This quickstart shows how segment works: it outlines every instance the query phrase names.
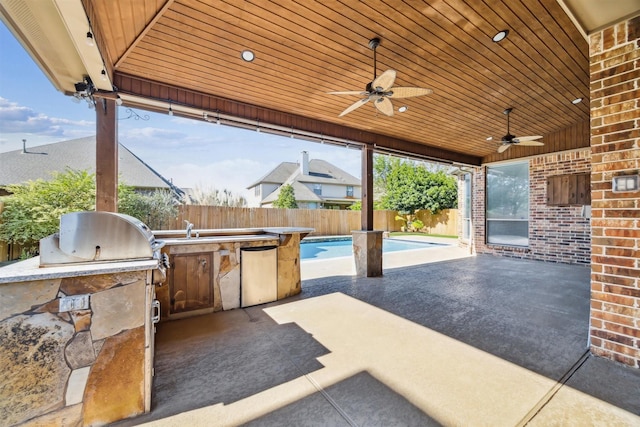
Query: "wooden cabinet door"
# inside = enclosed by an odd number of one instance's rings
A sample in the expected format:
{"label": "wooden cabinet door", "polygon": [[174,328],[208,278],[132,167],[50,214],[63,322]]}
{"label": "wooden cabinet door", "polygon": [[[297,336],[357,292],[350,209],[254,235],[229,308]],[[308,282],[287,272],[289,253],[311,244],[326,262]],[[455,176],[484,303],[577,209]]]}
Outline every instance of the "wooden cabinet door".
{"label": "wooden cabinet door", "polygon": [[173,255],[170,260],[171,265],[170,280],[170,293],[171,309],[170,313],[177,313],[211,307],[213,305],[212,282],[212,267],[213,255],[210,251],[206,253],[202,253],[178,255]]}

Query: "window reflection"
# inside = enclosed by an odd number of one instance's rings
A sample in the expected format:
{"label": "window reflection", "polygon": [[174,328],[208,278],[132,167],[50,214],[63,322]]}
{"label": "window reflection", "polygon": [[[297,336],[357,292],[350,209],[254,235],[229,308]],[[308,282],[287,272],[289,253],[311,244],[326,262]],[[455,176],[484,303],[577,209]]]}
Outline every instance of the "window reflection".
{"label": "window reflection", "polygon": [[487,199],[486,203],[487,243],[521,246],[528,246],[529,198],[529,171],[528,162],[520,162],[503,165],[491,166],[487,168]]}

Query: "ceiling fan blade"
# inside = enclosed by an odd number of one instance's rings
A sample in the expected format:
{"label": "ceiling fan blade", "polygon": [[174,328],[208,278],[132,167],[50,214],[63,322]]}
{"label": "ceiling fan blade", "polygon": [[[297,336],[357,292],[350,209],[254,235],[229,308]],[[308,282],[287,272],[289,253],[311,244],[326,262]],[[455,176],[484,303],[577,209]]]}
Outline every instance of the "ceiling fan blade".
{"label": "ceiling fan blade", "polygon": [[354,95],[367,96],[368,94],[368,92],[364,91],[333,91],[331,92],[327,92],[328,94],[339,95]]}
{"label": "ceiling fan blade", "polygon": [[366,103],[370,100],[370,97],[367,96],[367,97],[357,101],[344,110],[339,116],[340,117],[341,117],[351,112],[360,107]]}
{"label": "ceiling fan blade", "polygon": [[392,102],[386,97],[378,97],[374,102],[375,107],[382,113],[388,116],[392,116],[394,115]]}
{"label": "ceiling fan blade", "polygon": [[507,150],[507,149],[511,147],[511,144],[504,144],[500,146],[499,146],[497,151],[499,152],[497,153],[502,153]]}
{"label": "ceiling fan blade", "polygon": [[544,146],[544,143],[541,141],[533,141],[527,140],[523,141],[521,140],[518,144],[518,145],[525,146]]}
{"label": "ceiling fan blade", "polygon": [[372,90],[378,90],[377,87],[381,91],[388,91],[392,87],[396,77],[396,70],[389,69],[375,79],[371,84]]}
{"label": "ceiling fan blade", "polygon": [[388,97],[395,98],[406,98],[427,95],[433,94],[433,90],[425,88],[413,87],[392,87],[391,90],[392,94]]}
{"label": "ceiling fan blade", "polygon": [[519,143],[530,141],[532,141],[543,138],[541,137],[543,136],[525,136],[521,137],[517,137],[513,139],[514,142]]}

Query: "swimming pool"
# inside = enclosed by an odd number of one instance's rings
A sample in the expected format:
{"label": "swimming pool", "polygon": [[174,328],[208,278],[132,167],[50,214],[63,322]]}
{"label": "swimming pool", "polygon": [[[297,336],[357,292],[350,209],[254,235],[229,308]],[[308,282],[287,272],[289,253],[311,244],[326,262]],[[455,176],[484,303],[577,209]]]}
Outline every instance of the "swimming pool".
{"label": "swimming pool", "polygon": [[[342,238],[318,239],[306,241],[303,240],[300,245],[300,255],[302,260],[323,259],[353,256],[352,239],[348,237]],[[383,239],[383,253],[420,249],[425,249],[447,245],[436,243],[389,239]]]}

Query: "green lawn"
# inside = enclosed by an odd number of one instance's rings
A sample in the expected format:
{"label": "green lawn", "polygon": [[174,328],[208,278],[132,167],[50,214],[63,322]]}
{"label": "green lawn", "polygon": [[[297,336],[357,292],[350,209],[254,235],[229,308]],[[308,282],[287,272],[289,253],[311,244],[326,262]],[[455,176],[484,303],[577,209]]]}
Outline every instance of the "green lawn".
{"label": "green lawn", "polygon": [[425,236],[430,237],[447,238],[456,239],[459,237],[457,236],[448,235],[430,234],[418,232],[391,232],[390,235],[391,237],[396,236]]}

